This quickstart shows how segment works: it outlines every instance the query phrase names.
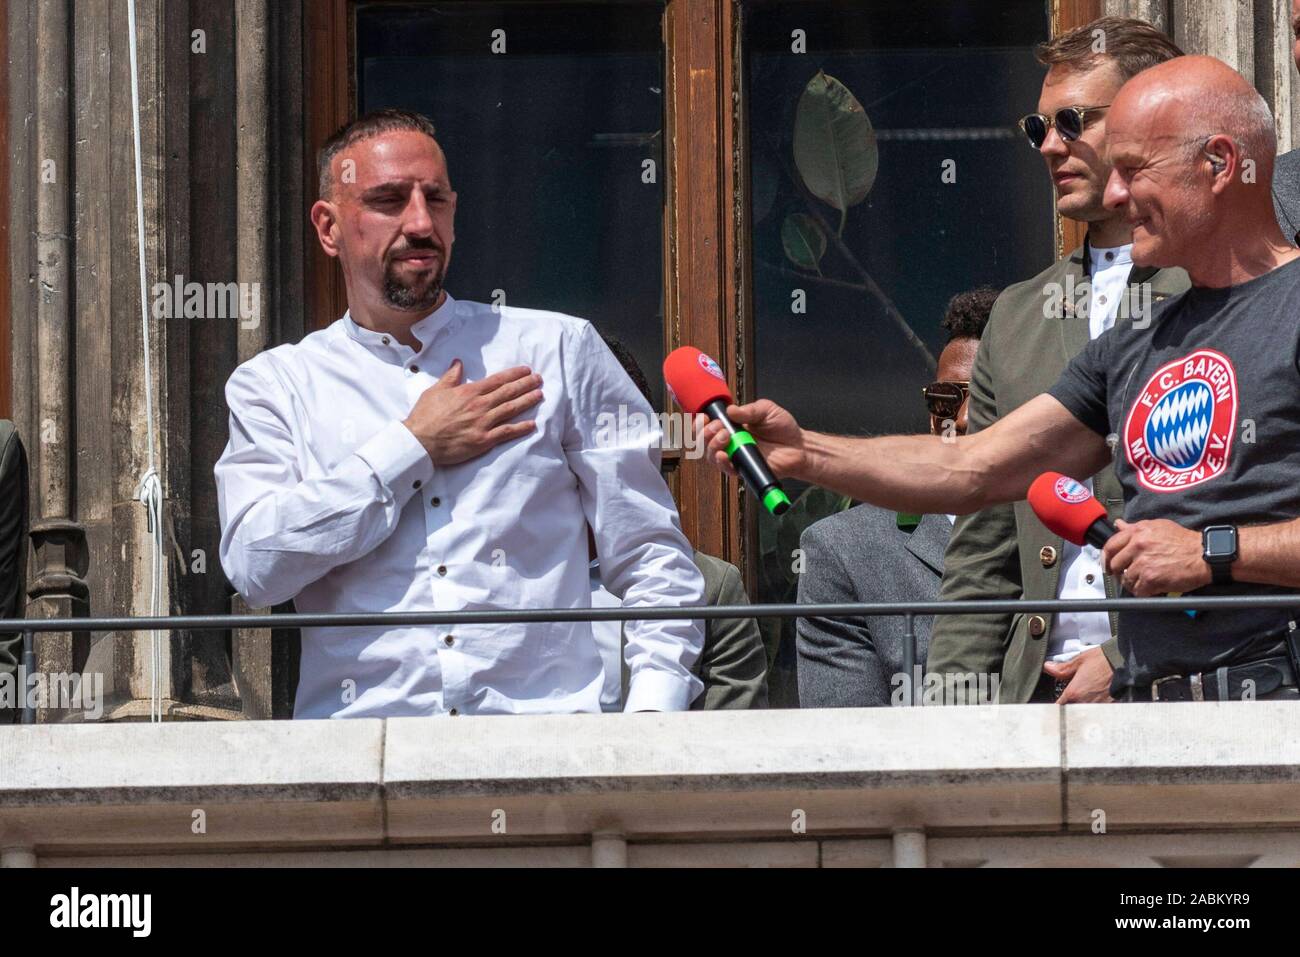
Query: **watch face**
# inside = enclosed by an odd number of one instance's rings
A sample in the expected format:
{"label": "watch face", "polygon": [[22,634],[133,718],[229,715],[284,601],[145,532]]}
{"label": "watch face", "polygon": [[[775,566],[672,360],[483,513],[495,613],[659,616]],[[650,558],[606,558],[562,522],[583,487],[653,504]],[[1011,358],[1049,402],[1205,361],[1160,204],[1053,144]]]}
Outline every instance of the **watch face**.
{"label": "watch face", "polygon": [[1205,541],[1205,551],[1208,557],[1231,556],[1236,550],[1236,535],[1235,530],[1228,528],[1212,528],[1206,530]]}

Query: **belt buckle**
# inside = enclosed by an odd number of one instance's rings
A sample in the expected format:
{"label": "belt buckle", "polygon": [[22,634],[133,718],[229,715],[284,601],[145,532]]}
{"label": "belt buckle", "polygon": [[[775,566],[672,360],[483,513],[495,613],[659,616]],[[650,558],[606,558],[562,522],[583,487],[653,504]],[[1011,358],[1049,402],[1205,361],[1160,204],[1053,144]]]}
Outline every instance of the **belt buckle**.
{"label": "belt buckle", "polygon": [[1151,700],[1154,702],[1160,701],[1159,689],[1161,685],[1173,681],[1182,680],[1183,675],[1171,675],[1156,680],[1151,683]]}
{"label": "belt buckle", "polygon": [[1192,700],[1196,702],[1204,702],[1205,698],[1202,673],[1200,673],[1189,676],[1190,689],[1192,696]]}

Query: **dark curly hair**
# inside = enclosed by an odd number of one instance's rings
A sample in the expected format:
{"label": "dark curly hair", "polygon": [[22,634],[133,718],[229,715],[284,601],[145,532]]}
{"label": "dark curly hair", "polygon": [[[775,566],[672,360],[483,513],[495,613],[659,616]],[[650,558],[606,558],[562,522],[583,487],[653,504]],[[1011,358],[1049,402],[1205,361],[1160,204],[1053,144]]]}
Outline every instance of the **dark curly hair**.
{"label": "dark curly hair", "polygon": [[625,344],[615,337],[597,329],[598,334],[622,366],[634,384],[645,398],[648,404],[653,408],[654,402],[648,381],[637,361]]}
{"label": "dark curly hair", "polygon": [[957,294],[948,303],[941,325],[948,334],[947,342],[965,338],[980,339],[989,318],[993,303],[1000,294],[1000,290],[985,286]]}

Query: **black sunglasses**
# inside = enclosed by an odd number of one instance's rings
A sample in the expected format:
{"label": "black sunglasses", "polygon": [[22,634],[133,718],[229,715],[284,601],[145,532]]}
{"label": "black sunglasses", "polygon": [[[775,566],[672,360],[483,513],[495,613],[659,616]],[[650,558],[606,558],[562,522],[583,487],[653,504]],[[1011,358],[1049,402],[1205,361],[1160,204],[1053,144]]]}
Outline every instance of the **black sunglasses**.
{"label": "black sunglasses", "polygon": [[1019,120],[1019,125],[1034,149],[1039,149],[1045,140],[1051,127],[1055,126],[1062,140],[1066,142],[1073,142],[1082,134],[1090,114],[1107,109],[1110,104],[1087,107],[1066,107],[1056,112],[1054,116],[1037,113],[1028,114]]}
{"label": "black sunglasses", "polygon": [[969,395],[970,381],[937,381],[923,388],[924,399],[929,413],[936,418],[944,420],[950,419],[955,420],[963,404]]}

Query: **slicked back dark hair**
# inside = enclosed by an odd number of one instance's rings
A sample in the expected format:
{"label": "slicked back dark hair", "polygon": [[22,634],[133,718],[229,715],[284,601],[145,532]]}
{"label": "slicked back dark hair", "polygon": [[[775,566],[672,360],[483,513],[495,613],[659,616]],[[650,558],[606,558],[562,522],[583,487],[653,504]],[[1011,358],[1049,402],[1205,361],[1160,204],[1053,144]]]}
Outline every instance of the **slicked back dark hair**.
{"label": "slicked back dark hair", "polygon": [[328,198],[333,186],[331,170],[332,161],[339,152],[359,142],[377,135],[399,131],[408,131],[422,133],[436,140],[436,130],[430,118],[416,112],[393,108],[385,108],[368,113],[347,123],[332,135],[323,145],[317,155],[320,198]]}
{"label": "slicked back dark hair", "polygon": [[947,343],[964,338],[980,339],[987,324],[993,304],[1000,294],[1000,290],[985,286],[957,294],[949,301],[941,325],[948,334]]}
{"label": "slicked back dark hair", "polygon": [[1183,55],[1183,51],[1165,34],[1147,22],[1139,19],[1107,16],[1075,28],[1035,47],[1035,54],[1041,64],[1051,67],[1062,63],[1076,70],[1091,70],[1107,60],[1113,61],[1126,81],[1147,68]]}

